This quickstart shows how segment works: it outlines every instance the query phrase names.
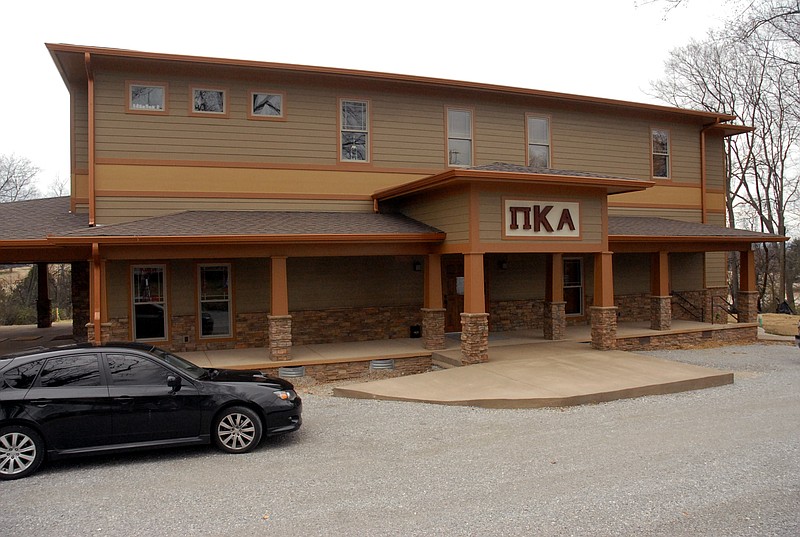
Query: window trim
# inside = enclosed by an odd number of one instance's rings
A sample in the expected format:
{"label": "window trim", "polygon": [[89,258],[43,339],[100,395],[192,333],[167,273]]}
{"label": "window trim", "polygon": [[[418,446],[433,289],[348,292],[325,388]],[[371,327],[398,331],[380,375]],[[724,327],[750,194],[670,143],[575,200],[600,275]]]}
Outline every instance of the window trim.
{"label": "window trim", "polygon": [[[248,91],[248,97],[247,118],[251,120],[268,121],[286,121],[286,93],[281,91],[276,91],[261,89],[252,89]],[[253,113],[253,96],[256,94],[260,94],[277,95],[281,96],[281,115],[261,115]]]}
{"label": "window trim", "polygon": [[[168,115],[169,111],[168,103],[169,85],[167,82],[160,82],[133,80],[126,80],[126,113],[149,115]],[[164,94],[163,110],[140,109],[132,107],[132,99],[131,90],[133,86],[159,87],[163,88]]]}
{"label": "window trim", "polygon": [[[234,279],[233,264],[227,261],[215,262],[196,262],[196,309],[198,322],[196,324],[197,341],[217,341],[234,340],[236,332],[235,325],[235,320]],[[229,334],[211,335],[203,335],[202,326],[202,306],[203,302],[201,290],[202,272],[202,267],[215,267],[218,266],[226,266],[228,270],[228,293],[227,300],[228,304],[229,330]]]}
{"label": "window trim", "polygon": [[[189,115],[196,117],[207,117],[228,118],[230,114],[229,101],[229,92],[227,88],[211,85],[191,85],[189,91]],[[223,112],[203,111],[198,111],[194,109],[195,93],[197,91],[215,91],[222,92],[223,96]]]}
{"label": "window trim", "polygon": [[[672,177],[671,167],[672,163],[672,152],[671,129],[660,127],[650,127],[650,145],[651,151],[650,166],[651,168],[650,173],[652,180],[670,180]],[[667,134],[667,153],[655,153],[654,134],[657,131],[661,131]],[[667,160],[666,171],[667,176],[655,176],[655,165],[654,160],[657,155],[660,156],[666,156]]]}
{"label": "window trim", "polygon": [[[445,163],[448,168],[468,168],[473,166],[476,160],[475,147],[475,115],[474,108],[462,106],[445,106]],[[470,138],[468,138],[470,145],[470,163],[462,165],[455,165],[450,163],[450,146],[449,119],[450,111],[455,111],[468,112],[470,116]],[[459,140],[466,140],[466,138],[452,138]]]}
{"label": "window trim", "polygon": [[548,164],[547,169],[554,169],[552,153],[552,117],[546,114],[526,113],[525,118],[524,133],[525,131],[525,159],[526,167],[530,167],[530,146],[535,145],[540,146],[544,144],[531,142],[529,138],[529,127],[530,119],[544,119],[547,123],[547,138]]}
{"label": "window trim", "polygon": [[[367,164],[371,162],[372,146],[372,107],[370,99],[351,97],[341,97],[338,99],[337,118],[338,143],[337,146],[337,160],[340,163],[353,164]],[[363,131],[350,130],[346,131],[343,129],[342,112],[342,107],[344,102],[354,102],[366,104],[367,117],[366,126],[366,133],[367,137],[366,144],[366,158],[362,160],[345,159],[342,157],[343,135],[344,132],[361,132]]]}
{"label": "window trim", "polygon": [[[130,281],[129,294],[130,319],[129,328],[131,341],[158,342],[166,342],[170,341],[170,332],[171,326],[169,308],[170,298],[168,265],[156,263],[150,264],[144,264],[131,264],[129,274]],[[164,294],[161,302],[140,302],[140,304],[155,303],[163,303],[164,315],[164,338],[136,338],[136,315],[135,308],[136,304],[135,300],[134,271],[137,268],[159,268],[163,270],[164,282]]]}

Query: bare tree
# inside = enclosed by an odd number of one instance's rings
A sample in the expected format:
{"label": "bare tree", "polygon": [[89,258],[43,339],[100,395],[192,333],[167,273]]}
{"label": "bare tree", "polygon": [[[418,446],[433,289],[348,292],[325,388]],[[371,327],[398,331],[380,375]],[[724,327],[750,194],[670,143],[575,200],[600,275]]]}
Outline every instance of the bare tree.
{"label": "bare tree", "polygon": [[68,196],[70,192],[69,187],[69,180],[61,177],[57,175],[54,180],[50,184],[48,187],[48,195],[52,197],[59,197]]}
{"label": "bare tree", "polygon": [[28,158],[11,155],[0,155],[0,202],[8,202],[34,198],[38,196],[38,191],[35,185],[35,180],[40,171]]}
{"label": "bare tree", "polygon": [[[798,121],[797,66],[782,59],[787,56],[785,39],[767,25],[756,28],[744,38],[732,24],[723,31],[709,34],[707,39],[672,51],[665,67],[665,77],[651,85],[656,96],[674,105],[735,115],[742,124],[755,126],[754,132],[726,139],[728,160],[727,203],[729,226],[735,226],[737,215],[750,222],[752,229],[783,235],[787,234],[787,219],[798,196],[798,171],[792,166],[800,155],[800,125]],[[792,298],[791,281],[786,278],[785,248],[780,248],[777,265],[779,274],[777,286],[782,290],[775,298],[785,297]],[[734,283],[733,296],[737,296]]]}

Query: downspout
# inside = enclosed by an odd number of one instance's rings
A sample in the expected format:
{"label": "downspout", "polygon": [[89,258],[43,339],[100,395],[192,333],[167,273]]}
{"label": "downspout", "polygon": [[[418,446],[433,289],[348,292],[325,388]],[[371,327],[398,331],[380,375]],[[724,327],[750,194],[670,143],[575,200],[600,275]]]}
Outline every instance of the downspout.
{"label": "downspout", "polygon": [[84,55],[85,67],[87,76],[88,104],[88,186],[89,208],[89,226],[93,228],[96,224],[95,175],[95,106],[94,79],[90,53],[86,52]]}

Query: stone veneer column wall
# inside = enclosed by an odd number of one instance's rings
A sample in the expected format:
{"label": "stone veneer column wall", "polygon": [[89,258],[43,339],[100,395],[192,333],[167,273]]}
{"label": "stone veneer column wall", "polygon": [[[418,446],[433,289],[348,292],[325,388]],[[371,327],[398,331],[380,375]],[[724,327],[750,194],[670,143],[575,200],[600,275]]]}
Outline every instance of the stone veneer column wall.
{"label": "stone veneer column wall", "polygon": [[551,340],[563,340],[566,336],[566,302],[545,302],[544,307],[544,316],[543,331],[544,339]]}
{"label": "stone veneer column wall", "polygon": [[754,323],[758,321],[758,291],[753,291],[749,292],[745,291],[740,291],[738,295],[738,301],[737,308],[739,313],[738,320],[741,323]]}
{"label": "stone veneer column wall", "polygon": [[672,312],[672,296],[651,296],[651,311],[650,328],[653,330],[658,330],[662,331],[666,330],[670,330],[671,326]]}
{"label": "stone veneer column wall", "polygon": [[[113,324],[109,322],[105,323],[101,323],[100,343],[105,344],[112,340],[112,334]],[[94,343],[94,323],[87,323],[86,326],[87,334],[87,338],[89,343]]]}
{"label": "stone veneer column wall", "polygon": [[461,349],[462,361],[465,365],[486,362],[488,361],[488,313],[461,313],[462,332],[461,339]]}
{"label": "stone veneer column wall", "polygon": [[287,361],[291,359],[292,336],[291,330],[292,328],[292,318],[289,314],[285,316],[268,316],[269,326],[269,359],[277,361]]}
{"label": "stone veneer column wall", "polygon": [[617,320],[616,315],[617,311],[617,307],[600,307],[594,306],[590,308],[592,348],[600,350],[610,350],[616,348]]}
{"label": "stone veneer column wall", "polygon": [[422,318],[422,336],[425,350],[437,350],[445,348],[445,309],[437,309],[421,308]]}

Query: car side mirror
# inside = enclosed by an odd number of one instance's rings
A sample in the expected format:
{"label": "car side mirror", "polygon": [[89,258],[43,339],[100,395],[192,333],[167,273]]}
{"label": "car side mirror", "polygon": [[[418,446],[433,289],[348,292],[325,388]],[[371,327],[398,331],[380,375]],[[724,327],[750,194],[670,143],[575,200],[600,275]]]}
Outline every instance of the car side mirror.
{"label": "car side mirror", "polygon": [[181,377],[171,375],[167,377],[167,386],[171,388],[173,393],[179,391],[181,387],[182,383],[181,381]]}

